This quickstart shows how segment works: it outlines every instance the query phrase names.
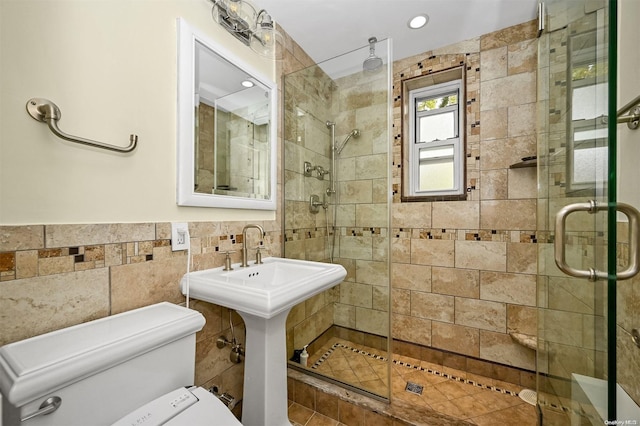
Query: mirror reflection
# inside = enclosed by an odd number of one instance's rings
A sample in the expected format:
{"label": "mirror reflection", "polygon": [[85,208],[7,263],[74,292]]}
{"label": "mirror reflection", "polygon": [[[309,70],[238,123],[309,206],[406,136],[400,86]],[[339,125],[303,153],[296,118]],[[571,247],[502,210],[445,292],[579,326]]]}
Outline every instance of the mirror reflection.
{"label": "mirror reflection", "polygon": [[196,42],[196,110],[194,191],[198,193],[227,195],[265,199],[270,198],[269,175],[269,99],[267,90],[251,76],[219,56],[199,42]]}
{"label": "mirror reflection", "polygon": [[568,41],[572,53],[569,74],[569,104],[571,108],[571,116],[568,123],[569,131],[569,138],[567,182],[569,192],[576,197],[590,194],[596,186],[606,185],[608,149],[607,130],[607,84],[606,77],[608,73],[606,50],[606,46],[599,46],[595,31],[573,34]]}
{"label": "mirror reflection", "polygon": [[178,146],[177,201],[179,205],[188,206],[275,210],[276,154],[276,85],[272,80],[256,70],[227,48],[212,41],[179,18],[178,87]]}

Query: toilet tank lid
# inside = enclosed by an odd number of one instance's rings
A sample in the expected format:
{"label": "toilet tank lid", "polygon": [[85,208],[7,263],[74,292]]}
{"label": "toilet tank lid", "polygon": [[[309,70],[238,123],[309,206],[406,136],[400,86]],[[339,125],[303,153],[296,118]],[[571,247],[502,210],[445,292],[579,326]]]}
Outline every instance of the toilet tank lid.
{"label": "toilet tank lid", "polygon": [[197,311],[166,302],[152,305],[51,332],[0,347],[0,391],[13,405],[20,406],[46,394],[121,363],[201,330],[205,323],[204,317]]}

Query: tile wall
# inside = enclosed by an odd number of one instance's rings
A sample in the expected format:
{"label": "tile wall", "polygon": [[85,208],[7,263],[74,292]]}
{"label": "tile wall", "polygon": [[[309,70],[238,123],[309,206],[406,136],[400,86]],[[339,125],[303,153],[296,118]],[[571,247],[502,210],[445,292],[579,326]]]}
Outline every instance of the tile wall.
{"label": "tile wall", "polygon": [[[537,43],[535,22],[529,22],[395,62],[394,70],[393,194],[391,244],[392,274],[392,334],[397,340],[531,371],[535,371],[535,351],[515,342],[510,333],[536,335],[536,203],[537,191],[536,168],[509,169],[510,165],[518,162],[524,157],[536,154],[536,81]],[[466,67],[466,113],[467,198],[463,201],[401,202],[403,129],[401,88],[403,80],[460,66]]]}
{"label": "tile wall", "polygon": [[[387,337],[389,328],[388,231],[388,93],[385,73],[367,74],[359,71],[345,77],[332,79],[318,66],[312,66],[286,76],[284,80],[285,123],[284,128],[285,256],[326,262],[332,257],[331,248],[335,239],[334,261],[343,265],[349,273],[342,284],[294,308],[288,322],[288,353],[310,343],[334,324]],[[315,171],[309,176],[304,176],[304,161],[331,171],[331,131],[326,121],[335,122],[335,140],[341,145],[352,129],[359,129],[360,135],[351,139],[337,158],[335,181],[336,194],[328,195],[326,190],[331,187],[330,174],[319,180]],[[327,208],[312,214],[309,207],[309,198],[312,194],[327,202]],[[333,218],[335,212],[336,236],[333,235]]]}
{"label": "tile wall", "polygon": [[[139,223],[134,224],[60,225],[0,226],[0,345],[16,341],[58,329],[163,301],[181,304],[186,301],[179,288],[179,283],[187,268],[186,251],[172,252],[170,240],[171,232],[169,223]],[[216,339],[223,333],[230,337],[229,311],[217,305],[191,300],[190,306],[202,312],[206,319],[206,326],[196,336],[196,385],[218,384],[222,389],[239,398],[242,394],[243,364],[232,364],[229,360],[229,349],[217,350]],[[200,270],[224,265],[224,257],[220,252],[235,249],[234,262],[239,262],[244,222],[189,223],[193,263],[192,270]],[[261,222],[267,232],[264,242],[270,255],[278,255],[281,251],[279,222]],[[233,317],[239,340],[243,341],[243,322],[234,312]]]}

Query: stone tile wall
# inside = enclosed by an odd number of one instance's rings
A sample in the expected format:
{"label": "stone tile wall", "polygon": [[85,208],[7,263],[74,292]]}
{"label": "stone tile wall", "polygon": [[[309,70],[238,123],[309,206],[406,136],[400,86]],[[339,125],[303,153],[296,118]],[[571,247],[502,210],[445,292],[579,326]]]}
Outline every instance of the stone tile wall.
{"label": "stone tile wall", "polygon": [[[536,208],[537,184],[535,168],[509,169],[510,165],[518,162],[524,157],[536,154],[536,79],[537,45],[534,22],[529,22],[399,61],[394,64],[393,206],[391,238],[392,274],[392,334],[395,339],[449,352],[529,370],[535,370],[535,351],[516,343],[509,335],[513,332],[536,335]],[[406,79],[434,73],[461,65],[466,69],[466,171],[467,201],[401,202],[403,136],[401,82]]]}
{"label": "stone tile wall", "polygon": [[[0,346],[51,331],[163,301],[181,304],[186,302],[180,290],[179,283],[187,268],[187,256],[185,251],[172,252],[170,240],[170,223],[138,223],[132,224],[61,225],[0,226]],[[196,335],[196,385],[210,385],[214,383],[239,398],[242,394],[243,364],[232,364],[229,360],[229,349],[217,349],[216,338],[224,333],[230,338],[229,310],[217,305],[191,300],[189,306],[199,311],[206,317],[206,326]],[[235,250],[234,262],[239,262],[244,222],[198,222],[189,224],[191,239],[192,270],[200,270],[224,265],[224,258],[220,251]],[[279,222],[260,222],[268,232],[264,242],[269,255],[279,255],[281,250]],[[238,340],[244,341],[243,321],[234,312],[233,317]]]}
{"label": "stone tile wall", "polygon": [[[347,268],[348,274],[343,284],[294,308],[288,322],[288,352],[308,344],[334,324],[386,336],[389,328],[388,255],[388,100],[387,85],[384,72],[370,75],[360,72],[332,80],[317,64],[287,75],[284,80],[285,100],[284,145],[285,191],[285,256],[326,262],[331,256],[331,248],[334,244],[333,258]],[[327,120],[335,122],[335,140],[340,144],[353,129],[360,129],[360,135],[351,139],[337,159],[335,179],[336,194],[326,197],[326,191],[331,184],[329,175],[319,181],[316,171],[310,176],[304,176],[303,163],[307,161],[326,170],[331,170],[331,130],[326,124]],[[310,195],[318,195],[321,201],[326,198],[328,206],[314,215],[309,209]],[[335,238],[333,234],[334,208],[337,228]]]}

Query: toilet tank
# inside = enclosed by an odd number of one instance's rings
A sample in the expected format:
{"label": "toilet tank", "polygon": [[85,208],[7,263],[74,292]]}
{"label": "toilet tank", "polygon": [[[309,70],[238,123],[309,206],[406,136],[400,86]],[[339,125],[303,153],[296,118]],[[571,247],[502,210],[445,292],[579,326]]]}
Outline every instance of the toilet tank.
{"label": "toilet tank", "polygon": [[[0,348],[0,392],[2,396],[2,426],[38,426],[109,425],[136,408],[181,386],[193,385],[195,364],[195,333],[204,327],[205,319],[199,312],[166,302],[153,305],[63,329],[6,345]],[[37,412],[44,401],[54,397],[62,399],[59,408],[50,414],[37,416],[21,422],[26,417]]]}

